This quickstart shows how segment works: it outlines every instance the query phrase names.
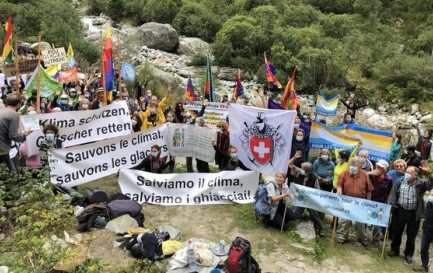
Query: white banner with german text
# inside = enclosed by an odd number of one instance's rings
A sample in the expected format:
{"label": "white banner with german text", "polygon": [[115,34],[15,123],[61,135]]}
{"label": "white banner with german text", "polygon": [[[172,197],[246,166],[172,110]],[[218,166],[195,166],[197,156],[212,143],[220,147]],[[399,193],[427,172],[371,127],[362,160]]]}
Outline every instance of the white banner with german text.
{"label": "white banner with german text", "polygon": [[248,171],[225,171],[217,173],[195,173],[173,174],[158,174],[134,170],[121,170],[119,178],[119,185],[123,194],[128,196],[139,203],[155,204],[168,206],[177,205],[199,205],[222,204],[231,204],[235,203],[242,204],[250,203],[254,202],[254,195],[258,186],[259,176],[258,172]]}

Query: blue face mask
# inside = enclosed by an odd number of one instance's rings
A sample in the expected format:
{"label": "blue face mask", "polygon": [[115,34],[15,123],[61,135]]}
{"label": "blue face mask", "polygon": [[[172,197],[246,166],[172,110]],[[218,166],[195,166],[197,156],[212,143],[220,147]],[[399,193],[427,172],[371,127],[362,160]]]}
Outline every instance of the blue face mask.
{"label": "blue face mask", "polygon": [[47,141],[52,142],[53,142],[55,138],[54,134],[46,134],[45,137]]}
{"label": "blue face mask", "polygon": [[410,174],[406,173],[404,175],[404,180],[407,181],[411,180],[412,178],[412,176]]}
{"label": "blue face mask", "polygon": [[428,202],[433,203],[433,196],[429,195],[427,201]]}
{"label": "blue face mask", "polygon": [[358,172],[358,167],[354,166],[350,166],[350,173],[355,174],[359,173]]}

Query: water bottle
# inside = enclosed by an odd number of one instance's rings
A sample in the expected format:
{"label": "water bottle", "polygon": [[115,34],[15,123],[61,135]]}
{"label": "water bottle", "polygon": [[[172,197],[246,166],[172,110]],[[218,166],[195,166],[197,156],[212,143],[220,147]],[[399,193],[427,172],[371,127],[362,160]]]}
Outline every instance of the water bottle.
{"label": "water bottle", "polygon": [[188,241],[187,254],[188,260],[189,272],[195,272],[195,270],[197,267],[197,265],[195,253],[192,242],[191,240]]}

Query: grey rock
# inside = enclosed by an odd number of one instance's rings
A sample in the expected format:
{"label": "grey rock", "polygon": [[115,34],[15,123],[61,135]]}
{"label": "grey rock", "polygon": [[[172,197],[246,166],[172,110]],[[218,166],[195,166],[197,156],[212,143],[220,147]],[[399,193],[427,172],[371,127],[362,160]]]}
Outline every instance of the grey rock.
{"label": "grey rock", "polygon": [[384,106],[380,106],[378,109],[379,112],[387,112],[387,108]]}
{"label": "grey rock", "polygon": [[178,91],[178,85],[177,78],[175,77],[171,74],[160,69],[156,68],[154,68],[152,72],[152,75],[154,79],[160,81],[161,83],[162,84],[171,89],[171,92],[177,93]]}
{"label": "grey rock", "polygon": [[422,115],[421,114],[417,114],[416,117],[419,121],[422,117]]}
{"label": "grey rock", "polygon": [[425,116],[430,114],[430,112],[426,111],[425,112],[424,111],[422,115]]}
{"label": "grey rock", "polygon": [[6,237],[7,236],[3,233],[0,233],[0,241],[3,241]]}
{"label": "grey rock", "polygon": [[411,114],[414,114],[420,110],[419,105],[415,103],[416,104],[412,104],[411,107]]}
{"label": "grey rock", "polygon": [[308,253],[314,254],[315,252],[314,248],[312,247],[306,246],[299,243],[291,243],[291,246],[302,251],[306,251]]}
{"label": "grey rock", "polygon": [[180,37],[179,40],[179,46],[177,52],[178,54],[182,54],[190,56],[199,53],[205,53],[209,52],[211,48],[209,44],[199,38],[191,37]]}
{"label": "grey rock", "polygon": [[105,227],[105,229],[115,232],[117,234],[126,234],[128,230],[128,228],[133,227],[138,227],[138,224],[136,220],[127,214],[126,214],[109,221]]}
{"label": "grey rock", "polygon": [[6,266],[0,266],[0,273],[11,273],[13,272],[9,272],[9,268]]}
{"label": "grey rock", "polygon": [[374,115],[376,112],[375,110],[371,108],[366,108],[368,109],[364,109],[362,113],[363,116],[367,119]]}
{"label": "grey rock", "polygon": [[299,235],[303,241],[303,242],[307,242],[316,238],[315,230],[314,228],[314,224],[310,221],[303,221],[299,223],[296,228],[296,231]]}
{"label": "grey rock", "polygon": [[[47,42],[42,41],[41,44],[41,51],[45,50],[50,49],[52,48],[50,44]],[[38,53],[38,47],[39,43],[32,43],[30,47],[32,51],[36,54]]]}
{"label": "grey rock", "polygon": [[168,225],[161,225],[156,228],[160,231],[165,231],[169,233],[171,241],[172,240],[176,240],[181,241],[182,239],[182,234],[180,230]]}
{"label": "grey rock", "polygon": [[419,121],[422,123],[428,122],[428,121],[432,120],[432,114],[427,114],[429,115],[426,115],[422,117],[421,117]]}
{"label": "grey rock", "polygon": [[150,48],[162,50],[168,52],[176,52],[179,44],[179,38],[176,31],[173,27],[168,24],[162,24],[153,22],[149,22],[144,24],[139,27],[137,33],[132,37],[136,40],[141,44],[145,45]]}
{"label": "grey rock", "polygon": [[219,70],[218,77],[218,79],[229,81],[230,81],[234,82],[236,79],[238,69],[225,67],[221,67]]}
{"label": "grey rock", "polygon": [[105,24],[107,21],[106,19],[101,17],[98,17],[92,20],[92,24],[96,26]]}
{"label": "grey rock", "polygon": [[376,128],[388,128],[392,126],[387,120],[387,118],[383,116],[378,114],[374,114],[374,115],[368,118],[367,121],[370,125]]}

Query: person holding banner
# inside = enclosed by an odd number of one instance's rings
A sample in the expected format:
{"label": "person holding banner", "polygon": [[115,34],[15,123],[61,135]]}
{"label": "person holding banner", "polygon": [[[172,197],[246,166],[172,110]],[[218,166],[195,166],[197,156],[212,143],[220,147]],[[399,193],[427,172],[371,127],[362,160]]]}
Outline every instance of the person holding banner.
{"label": "person holding banner", "polygon": [[287,228],[287,224],[289,221],[289,217],[284,217],[284,213],[286,209],[287,198],[289,195],[289,188],[285,182],[286,178],[285,174],[282,172],[277,172],[275,175],[275,182],[268,183],[266,187],[271,206],[271,212],[269,220],[269,225],[279,229],[283,226],[283,230]]}
{"label": "person holding banner", "polygon": [[[411,265],[412,259],[415,249],[415,241],[419,228],[421,219],[425,218],[425,206],[423,197],[425,192],[431,190],[433,186],[433,176],[430,167],[426,161],[422,161],[420,168],[412,166],[407,167],[404,178],[399,179],[394,185],[387,202],[393,206],[393,215],[391,225],[393,228],[393,235],[391,249],[388,255],[391,256],[399,256],[402,237],[405,227],[407,235],[406,244],[404,253],[406,262]],[[429,179],[423,179],[419,178],[420,171],[430,175]]]}
{"label": "person holding banner", "polygon": [[343,120],[338,126],[346,128],[351,124],[355,124],[355,123],[351,115],[352,114],[346,113]]}
{"label": "person holding banner", "polygon": [[335,154],[337,162],[337,163],[334,170],[333,185],[334,189],[338,188],[337,187],[337,183],[339,180],[340,175],[345,171],[349,169],[349,160],[354,157],[362,144],[362,142],[359,142],[359,143],[354,149],[351,153],[347,150],[339,151],[341,150],[335,150]]}
{"label": "person holding banner", "polygon": [[156,173],[162,173],[164,169],[168,167],[169,165],[167,161],[167,157],[165,157],[161,158],[161,148],[157,145],[153,145],[152,144],[150,153],[140,164],[130,169],[139,170],[143,170],[147,172]]}
{"label": "person holding banner", "polygon": [[[356,157],[351,158],[349,163],[350,165],[349,169],[342,173],[339,179],[337,186],[337,194],[350,196],[360,198],[366,199],[370,200],[372,195],[373,186],[367,173],[361,169],[359,158],[355,156]],[[343,244],[348,240],[349,236],[350,228],[352,224],[352,220],[342,219],[341,224],[338,229],[337,234],[337,242]],[[368,246],[368,242],[364,223],[355,222],[358,240],[362,245],[366,247]]]}
{"label": "person holding banner", "polygon": [[299,152],[301,156],[296,158],[295,162],[294,163],[295,166],[300,167],[302,163],[307,161],[308,151],[308,143],[306,142],[304,129],[298,128],[296,131],[295,135],[293,138],[290,158],[293,158]]}
{"label": "person holding banner", "polygon": [[340,100],[342,103],[347,109],[347,114],[349,114],[352,119],[355,119],[356,113],[357,110],[364,107],[368,106],[368,100],[366,104],[357,105],[355,101],[353,99],[348,102],[350,103],[346,103],[344,100]]}

